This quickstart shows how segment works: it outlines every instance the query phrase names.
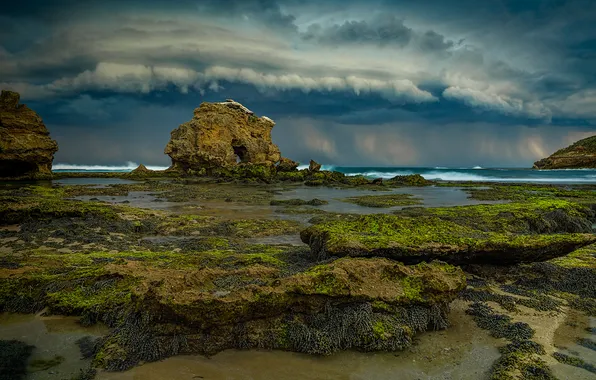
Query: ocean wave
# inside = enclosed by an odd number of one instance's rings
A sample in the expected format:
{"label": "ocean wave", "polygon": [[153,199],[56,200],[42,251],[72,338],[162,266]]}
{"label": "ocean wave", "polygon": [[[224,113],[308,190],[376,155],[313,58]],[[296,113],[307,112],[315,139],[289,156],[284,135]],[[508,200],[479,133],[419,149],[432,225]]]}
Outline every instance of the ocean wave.
{"label": "ocean wave", "polygon": [[[118,171],[120,172],[125,171],[131,171],[137,168],[139,164],[132,162],[128,162],[124,165],[90,165],[72,164],[68,164],[58,163],[53,165],[52,170],[57,171],[107,171],[105,172]],[[163,166],[145,166],[150,170],[164,170],[168,168]]]}
{"label": "ocean wave", "polygon": [[[551,182],[558,183],[575,183],[596,182],[596,174],[585,175],[574,177],[535,177],[523,176],[517,177],[513,176],[509,177],[503,175],[495,176],[484,175],[462,171],[453,170],[449,171],[437,170],[415,172],[429,180],[450,181],[490,182],[538,182],[547,183]],[[381,171],[372,170],[353,173],[345,173],[350,176],[362,175],[369,178],[380,178],[389,179],[399,175],[406,175],[415,174],[414,171],[403,170]],[[464,169],[469,171],[472,169]]]}
{"label": "ocean wave", "polygon": [[[320,170],[336,171],[336,166],[332,165],[322,165]],[[302,170],[307,169],[309,168],[309,164],[302,164],[297,167],[298,170]]]}

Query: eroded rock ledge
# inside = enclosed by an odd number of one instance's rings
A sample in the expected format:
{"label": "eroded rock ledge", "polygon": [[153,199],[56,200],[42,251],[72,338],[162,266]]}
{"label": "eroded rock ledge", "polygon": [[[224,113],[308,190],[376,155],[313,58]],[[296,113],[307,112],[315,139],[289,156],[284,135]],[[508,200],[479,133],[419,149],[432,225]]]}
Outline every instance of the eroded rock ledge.
{"label": "eroded rock ledge", "polygon": [[39,178],[51,176],[51,172],[53,157],[58,148],[57,143],[49,137],[49,133],[40,116],[25,105],[19,104],[20,96],[15,92],[3,90],[0,95],[0,178]]}
{"label": "eroded rock ledge", "polygon": [[367,257],[387,257],[407,263],[414,263],[439,259],[453,264],[462,265],[475,263],[505,265],[527,262],[543,261],[562,256],[582,247],[596,242],[596,236],[592,232],[590,219],[594,215],[590,208],[563,201],[555,201],[531,204],[478,206],[470,206],[421,210],[413,214],[407,210],[399,215],[370,215],[327,221],[312,226],[301,232],[301,240],[310,246],[313,254],[318,260],[334,256]]}

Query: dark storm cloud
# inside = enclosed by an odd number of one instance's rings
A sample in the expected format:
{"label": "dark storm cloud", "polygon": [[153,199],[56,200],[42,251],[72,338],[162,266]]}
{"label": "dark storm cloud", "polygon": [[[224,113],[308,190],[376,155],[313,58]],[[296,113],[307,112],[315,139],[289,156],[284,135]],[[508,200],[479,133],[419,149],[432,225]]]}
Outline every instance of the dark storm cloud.
{"label": "dark storm cloud", "polygon": [[307,32],[303,34],[303,39],[307,40],[315,40],[321,43],[328,44],[355,43],[375,43],[383,46],[393,44],[400,46],[404,46],[408,44],[412,37],[413,31],[404,25],[403,21],[392,15],[387,16],[381,16],[370,22],[364,20],[356,21],[346,21],[340,24],[324,27],[316,23],[309,26]]}
{"label": "dark storm cloud", "polygon": [[39,112],[60,144],[57,161],[110,164],[131,160],[164,165],[163,148],[172,129],[192,116],[192,109],[202,102],[233,98],[277,122],[273,135],[285,155],[303,161],[313,158],[334,164],[469,165],[526,165],[571,138],[578,138],[596,128],[596,2],[587,0],[525,1],[501,0],[480,3],[470,0],[404,2],[341,0],[320,1],[288,0],[169,1],[161,0],[120,2],[115,0],[91,1],[58,0],[3,4],[0,15],[0,87],[21,90],[23,100]]}
{"label": "dark storm cloud", "polygon": [[294,30],[298,29],[294,23],[295,16],[283,12],[278,2],[274,0],[209,0],[207,1],[198,1],[197,6],[200,11],[224,17],[243,17],[253,19],[264,23],[269,26],[283,29]]}

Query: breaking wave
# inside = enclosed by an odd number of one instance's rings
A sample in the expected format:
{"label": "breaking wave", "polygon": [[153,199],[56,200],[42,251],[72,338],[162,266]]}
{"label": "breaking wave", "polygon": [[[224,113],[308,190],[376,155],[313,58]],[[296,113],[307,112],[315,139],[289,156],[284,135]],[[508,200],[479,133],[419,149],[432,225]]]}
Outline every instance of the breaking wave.
{"label": "breaking wave", "polygon": [[[53,165],[52,170],[56,172],[128,172],[133,170],[137,168],[139,164],[132,162],[128,162],[124,165],[91,165],[69,164],[65,164],[59,163]],[[151,170],[164,170],[168,168],[163,166],[145,166]]]}

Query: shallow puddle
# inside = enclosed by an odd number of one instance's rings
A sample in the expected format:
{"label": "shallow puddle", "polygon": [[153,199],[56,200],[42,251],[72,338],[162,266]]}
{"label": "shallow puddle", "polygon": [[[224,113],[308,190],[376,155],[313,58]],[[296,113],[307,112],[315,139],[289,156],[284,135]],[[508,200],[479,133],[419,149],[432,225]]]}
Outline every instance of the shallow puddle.
{"label": "shallow puddle", "polygon": [[438,207],[459,206],[480,204],[503,203],[492,201],[480,201],[468,198],[468,193],[460,188],[452,187],[437,187],[433,186],[425,187],[407,187],[383,191],[321,187],[313,187],[304,186],[277,193],[275,197],[276,200],[285,200],[297,198],[307,200],[315,198],[330,202],[326,205],[318,206],[315,207],[325,211],[337,213],[372,214],[373,213],[390,213],[408,206],[398,206],[387,208],[376,208],[361,206],[356,204],[340,201],[344,198],[371,195],[404,194],[411,194],[415,200],[419,200],[423,203],[415,206],[428,207]]}
{"label": "shallow puddle", "polygon": [[[587,363],[596,366],[596,351],[592,349],[577,343],[579,338],[587,340],[596,343],[596,334],[588,333],[586,329],[596,328],[596,318],[592,317],[587,317],[581,313],[572,311],[568,316],[565,322],[556,330],[554,338],[554,344],[561,353],[574,357],[578,357]],[[596,374],[590,372],[584,369],[559,363],[554,363],[551,367],[555,376],[561,379],[574,379],[581,380],[596,379]]]}
{"label": "shallow puddle", "polygon": [[78,375],[82,369],[86,369],[91,361],[82,359],[79,349],[76,343],[78,339],[88,336],[101,336],[107,332],[106,328],[100,325],[86,328],[77,323],[78,318],[59,316],[42,317],[38,315],[30,315],[8,314],[0,314],[0,340],[17,340],[35,346],[30,361],[41,360],[49,360],[62,357],[57,365],[47,369],[37,369],[30,367],[26,380],[56,380],[69,379]]}
{"label": "shallow puddle", "polygon": [[123,184],[131,184],[140,183],[137,181],[119,178],[65,178],[63,179],[53,180],[51,183],[61,185],[81,185],[102,187],[110,185]]}
{"label": "shallow puddle", "polygon": [[248,351],[227,350],[210,358],[199,356],[181,356],[170,358],[160,362],[150,363],[122,373],[99,373],[96,379],[107,380],[160,380],[165,379],[256,380],[325,379],[367,380],[401,379],[405,380],[422,379],[453,379],[472,380],[483,379],[494,361],[500,356],[496,347],[502,344],[500,340],[492,338],[484,331],[478,328],[472,320],[464,311],[465,306],[463,302],[455,301],[450,318],[452,326],[446,330],[426,333],[419,336],[415,345],[406,351],[395,353],[373,353],[343,352],[327,357],[317,357],[289,352],[252,350]]}

